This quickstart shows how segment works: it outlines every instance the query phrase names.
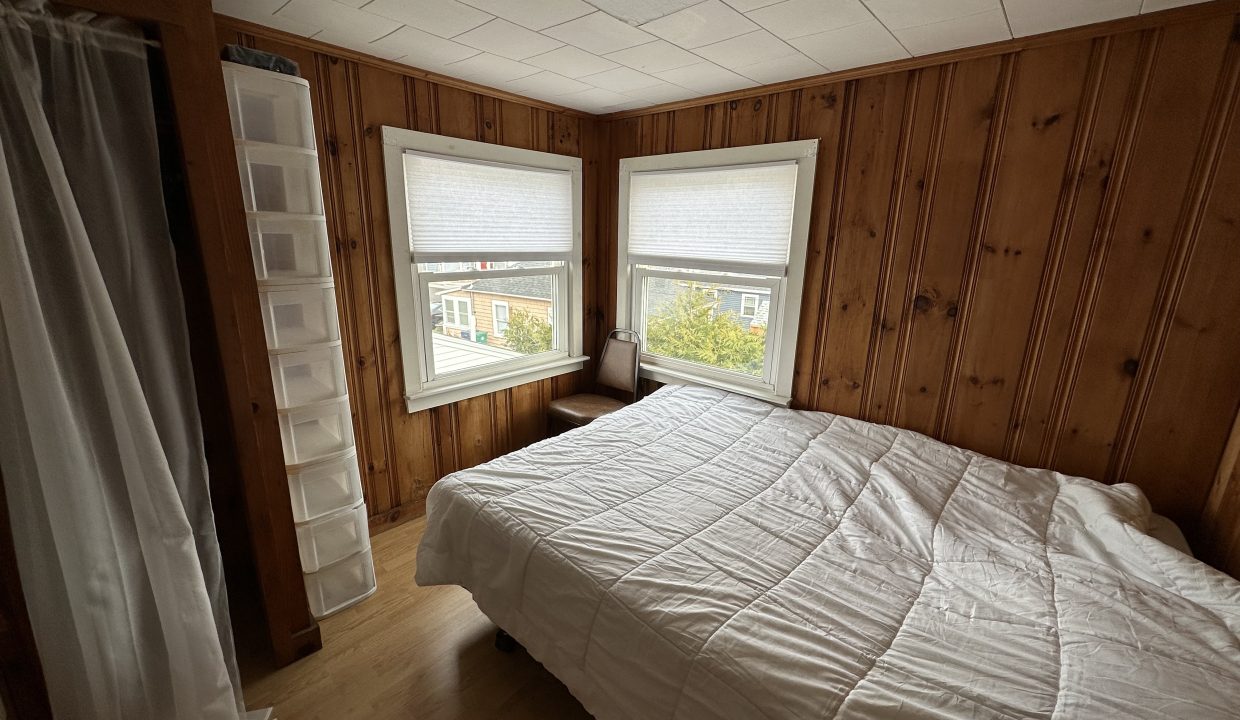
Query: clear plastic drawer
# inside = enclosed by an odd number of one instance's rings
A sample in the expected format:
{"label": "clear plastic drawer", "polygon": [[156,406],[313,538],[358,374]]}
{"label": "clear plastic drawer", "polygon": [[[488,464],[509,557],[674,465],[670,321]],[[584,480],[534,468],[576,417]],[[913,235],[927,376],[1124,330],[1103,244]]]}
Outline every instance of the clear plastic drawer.
{"label": "clear plastic drawer", "polygon": [[297,526],[296,530],[303,571],[308,573],[315,572],[326,566],[370,547],[366,506],[360,502],[355,506]]}
{"label": "clear plastic drawer", "polygon": [[372,594],[376,588],[373,563],[370,550],[367,549],[314,573],[304,574],[304,579],[311,611],[316,618],[321,618],[350,606]]}
{"label": "clear plastic drawer", "polygon": [[299,523],[311,521],[342,509],[355,506],[363,497],[359,467],[355,451],[350,451],[342,456],[308,465],[293,466],[287,470],[294,520]]}
{"label": "clear plastic drawer", "polygon": [[226,65],[225,77],[228,84],[234,138],[315,149],[309,88],[303,80],[237,66]]}
{"label": "clear plastic drawer", "polygon": [[316,461],[354,448],[353,428],[347,397],[336,400],[288,410],[280,410],[279,414],[286,465],[300,465]]}
{"label": "clear plastic drawer", "polygon": [[270,363],[277,407],[285,409],[341,397],[347,394],[343,355],[340,341],[312,349],[291,352],[278,352],[270,355]]}
{"label": "clear plastic drawer", "polygon": [[274,145],[262,145],[242,141],[236,146],[246,208],[251,211],[322,215],[323,209],[317,156],[303,150]]}
{"label": "clear plastic drawer", "polygon": [[305,282],[328,279],[332,277],[329,240],[325,220],[307,218],[303,219],[261,215],[249,217],[249,229],[252,253],[257,280],[264,283]]}
{"label": "clear plastic drawer", "polygon": [[270,288],[259,292],[268,345],[269,349],[286,349],[332,342],[340,339],[334,289],[330,283],[283,288]]}

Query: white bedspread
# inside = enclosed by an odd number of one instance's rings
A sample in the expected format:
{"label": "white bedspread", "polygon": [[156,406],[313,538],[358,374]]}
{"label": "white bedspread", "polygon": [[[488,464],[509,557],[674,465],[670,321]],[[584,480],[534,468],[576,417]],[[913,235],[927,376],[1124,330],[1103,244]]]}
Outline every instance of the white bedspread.
{"label": "white bedspread", "polygon": [[472,592],[479,607],[546,665],[600,720],[681,718],[1233,718],[1240,716],[1240,583],[1146,535],[1151,509],[1138,489],[1014,466],[907,431],[820,413],[792,411],[716,390],[669,385],[641,402],[589,425],[439,481],[428,496],[429,521],[418,555],[418,584],[460,584]]}

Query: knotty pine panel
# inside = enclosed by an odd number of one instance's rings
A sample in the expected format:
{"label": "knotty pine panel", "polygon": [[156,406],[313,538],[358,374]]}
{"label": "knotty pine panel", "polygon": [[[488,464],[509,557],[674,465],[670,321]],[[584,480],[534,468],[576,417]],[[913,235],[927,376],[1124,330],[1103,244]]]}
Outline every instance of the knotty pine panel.
{"label": "knotty pine panel", "polygon": [[[578,372],[412,414],[406,412],[387,207],[380,128],[385,125],[574,156],[599,151],[598,122],[591,117],[558,112],[431,81],[412,71],[407,75],[381,63],[330,53],[326,48],[217,16],[219,42],[240,44],[288,56],[300,63],[302,75],[310,82],[329,231],[333,241],[333,267],[359,459],[372,532],[423,514],[426,493],[436,480],[456,470],[472,466],[546,437],[546,409],[553,398],[574,392],[582,385]],[[595,261],[594,234],[599,163],[596,156],[584,162],[585,198],[583,210],[587,349],[592,348],[601,320],[593,300],[599,293],[591,267]]]}
{"label": "knotty pine panel", "polygon": [[[1158,510],[1179,522],[1199,548],[1240,565],[1235,526],[1240,481],[1232,482],[1207,503],[1240,400],[1240,133],[1236,119],[1240,35],[1232,10],[1108,34],[1065,36],[1065,41],[831,83],[606,119],[607,175],[616,175],[620,157],[813,138],[820,143],[794,386],[794,405],[908,427],[994,456],[1112,482],[1136,482]],[[598,228],[605,254],[615,253],[615,225],[610,220]],[[601,205],[616,203],[614,183],[603,182]],[[614,301],[614,282],[603,277],[601,304]]]}

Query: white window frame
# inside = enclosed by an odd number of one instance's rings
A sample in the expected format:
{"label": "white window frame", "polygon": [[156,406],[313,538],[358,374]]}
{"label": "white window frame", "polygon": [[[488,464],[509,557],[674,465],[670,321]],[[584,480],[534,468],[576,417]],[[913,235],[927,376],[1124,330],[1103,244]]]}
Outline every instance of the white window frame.
{"label": "white window frame", "polygon": [[[470,298],[456,296],[449,294],[440,295],[440,300],[444,319],[443,326],[461,330],[472,330],[474,325],[470,320],[473,315],[473,304]],[[458,322],[448,322],[447,302],[452,302],[454,309],[452,315],[458,320],[460,319],[460,305],[463,303],[466,309],[465,315],[466,323],[462,324]]]}
{"label": "white window frame", "polygon": [[[740,293],[741,297],[740,302],[740,309],[739,316],[743,318],[752,318],[756,317],[760,304],[760,295],[749,293]],[[745,307],[746,301],[752,299],[753,303],[753,312],[749,313],[745,313]]]}
{"label": "white window frame", "polygon": [[[640,291],[648,277],[660,277],[721,285],[743,283],[771,290],[763,376],[759,378],[642,352],[640,376],[664,383],[688,383],[716,387],[783,405],[790,405],[818,147],[817,139],[622,159],[620,163],[618,210],[617,319],[620,327],[639,330],[645,326],[644,308]],[[670,257],[631,256],[628,251],[630,183],[632,173],[711,169],[795,161],[797,169],[788,263],[783,267],[760,266],[739,262],[709,262]],[[709,272],[723,272],[759,276],[745,279],[722,278]]]}
{"label": "white window frame", "polygon": [[[588,358],[583,354],[582,329],[583,314],[582,211],[582,159],[383,126],[382,136],[393,262],[407,411],[411,413],[582,369]],[[412,152],[447,157],[455,160],[504,165],[568,173],[572,184],[573,248],[561,266],[553,267],[419,273],[410,248],[409,224],[405,184],[404,154]],[[552,275],[556,296],[551,303],[561,300],[565,312],[558,313],[552,328],[560,349],[441,376],[434,374],[429,282],[525,276]],[[461,257],[462,261],[497,259],[492,257]]]}
{"label": "white window frame", "polygon": [[[510,306],[508,302],[497,300],[492,300],[492,327],[493,331],[497,337],[504,337],[510,320]],[[498,310],[501,306],[504,310],[504,331],[500,331],[500,322]]]}

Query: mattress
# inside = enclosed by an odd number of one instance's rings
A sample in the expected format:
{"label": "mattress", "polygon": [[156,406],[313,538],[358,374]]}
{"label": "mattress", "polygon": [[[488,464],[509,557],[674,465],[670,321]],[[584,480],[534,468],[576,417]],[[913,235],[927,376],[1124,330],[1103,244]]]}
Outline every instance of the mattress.
{"label": "mattress", "polygon": [[1240,583],[1147,534],[1153,515],[1139,489],[1012,465],[911,432],[829,414],[789,410],[718,390],[668,385],[642,401],[581,428],[438,481],[428,496],[428,525],[418,552],[417,583],[462,585],[486,614],[523,644],[600,720],[684,718],[1234,718],[1240,705]]}

